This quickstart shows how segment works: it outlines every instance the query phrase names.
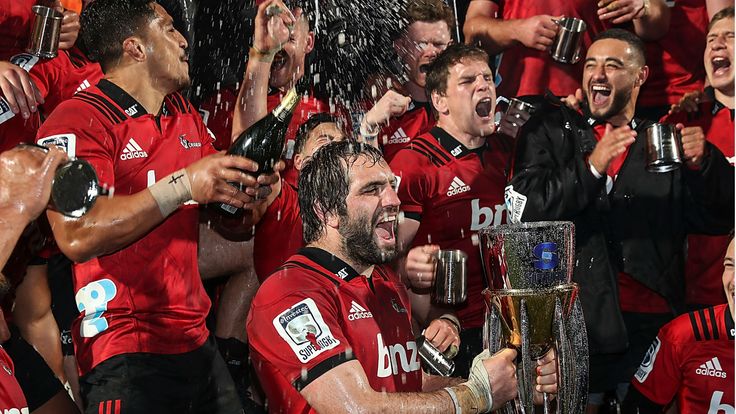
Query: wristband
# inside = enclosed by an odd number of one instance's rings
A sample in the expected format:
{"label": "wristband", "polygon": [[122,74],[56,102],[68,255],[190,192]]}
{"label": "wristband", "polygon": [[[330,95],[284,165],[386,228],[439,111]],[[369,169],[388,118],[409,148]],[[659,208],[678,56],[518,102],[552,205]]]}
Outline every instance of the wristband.
{"label": "wristband", "polygon": [[191,200],[191,184],[187,173],[185,169],[181,169],[163,178],[148,188],[150,192],[157,204],[161,213],[164,218],[176,210],[183,203]]}
{"label": "wristband", "polygon": [[601,174],[600,174],[592,164],[589,164],[589,169],[590,171],[596,179],[600,179],[604,176]]}
{"label": "wristband", "polygon": [[449,395],[453,403],[455,411],[453,412],[456,414],[462,414],[462,409],[460,405],[456,394],[454,390],[450,387],[443,388]]}
{"label": "wristband", "polygon": [[258,61],[262,62],[271,63],[273,60],[277,51],[263,51],[254,46],[251,46],[249,54],[254,56]]}

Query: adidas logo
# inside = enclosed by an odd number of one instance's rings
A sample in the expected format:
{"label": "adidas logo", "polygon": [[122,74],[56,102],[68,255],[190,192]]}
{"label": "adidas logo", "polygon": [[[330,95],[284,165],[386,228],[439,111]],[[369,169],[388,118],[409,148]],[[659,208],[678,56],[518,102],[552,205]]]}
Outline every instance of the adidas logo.
{"label": "adidas logo", "polygon": [[726,378],[726,372],[723,371],[719,361],[717,357],[713,357],[713,358],[705,363],[700,365],[701,366],[695,370],[696,374],[713,377]]}
{"label": "adidas logo", "polygon": [[470,191],[471,188],[456,176],[451,183],[449,189],[448,187],[447,196],[453,196],[465,192]]}
{"label": "adidas logo", "polygon": [[368,311],[360,305],[354,301],[352,301],[352,305],[348,316],[348,320],[352,321],[362,319],[369,318],[373,317],[372,313]]}
{"label": "adidas logo", "polygon": [[78,87],[74,93],[79,92],[91,86],[88,80],[86,78]]}
{"label": "adidas logo", "polygon": [[388,144],[400,144],[407,143],[411,140],[410,139],[406,134],[403,128],[398,128],[392,136],[388,141]]}
{"label": "adidas logo", "polygon": [[147,158],[148,154],[143,150],[133,138],[130,138],[120,157],[121,160],[129,160],[135,158]]}

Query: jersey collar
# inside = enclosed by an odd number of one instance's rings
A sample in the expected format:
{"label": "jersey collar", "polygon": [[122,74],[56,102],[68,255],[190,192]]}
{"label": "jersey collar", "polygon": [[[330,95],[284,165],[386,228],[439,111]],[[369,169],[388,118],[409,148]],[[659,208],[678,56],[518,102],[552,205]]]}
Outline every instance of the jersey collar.
{"label": "jersey collar", "polygon": [[487,139],[483,145],[477,149],[469,149],[463,144],[457,140],[442,128],[435,126],[430,132],[437,140],[446,151],[456,158],[461,158],[473,153],[477,153],[488,146]]}
{"label": "jersey collar", "polygon": [[299,250],[299,254],[304,256],[331,272],[338,278],[348,282],[360,275],[355,269],[336,256],[322,249],[315,247],[306,247]]}
{"label": "jersey collar", "polygon": [[711,86],[704,88],[704,95],[713,101],[713,105],[711,109],[711,115],[714,116],[721,110],[724,109],[728,110],[733,121],[734,117],[734,109],[729,109],[722,103],[716,99],[714,90],[715,89]]}
{"label": "jersey collar", "polygon": [[[119,106],[124,109],[125,113],[132,118],[137,118],[148,114],[144,107],[134,98],[124,90],[112,82],[106,79],[101,79],[97,85],[98,88],[114,102]],[[162,106],[162,115],[169,115],[169,111],[165,100]]]}

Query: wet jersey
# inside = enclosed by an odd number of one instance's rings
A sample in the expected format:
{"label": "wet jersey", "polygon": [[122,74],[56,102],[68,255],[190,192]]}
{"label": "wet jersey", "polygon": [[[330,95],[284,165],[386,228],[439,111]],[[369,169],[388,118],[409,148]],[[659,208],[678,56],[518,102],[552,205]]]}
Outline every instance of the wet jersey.
{"label": "wet jersey", "polygon": [[416,343],[412,332],[410,307],[406,290],[388,266],[376,266],[370,277],[361,275],[348,265],[328,252],[317,248],[305,248],[291,258],[260,287],[253,301],[248,317],[247,327],[252,360],[268,398],[270,412],[307,413],[315,412],[301,395],[300,390],[336,366],[351,360],[359,361],[372,388],[377,391],[394,392],[421,392],[422,377]]}
{"label": "wet jersey", "polygon": [[255,270],[260,282],[262,282],[272,273],[303,246],[303,229],[298,201],[298,195],[295,188],[283,180],[280,194],[268,208],[256,226],[253,247],[254,251],[253,255]]}
{"label": "wet jersey", "polygon": [[[721,286],[721,276],[724,270],[723,261],[730,239],[728,235],[713,236],[700,234],[689,234],[687,241],[687,257],[685,269],[686,297],[686,303],[692,304],[711,305],[722,303],[725,299]],[[682,123],[688,126],[698,126],[702,127],[708,141],[716,146],[733,166],[736,159],[734,151],[734,111],[727,108],[718,102],[707,102],[699,105],[699,111],[693,114],[679,113],[663,117],[663,122],[675,124]]]}
{"label": "wet jersey", "polygon": [[649,400],[659,405],[666,405],[676,397],[679,410],[684,414],[692,413],[713,414],[734,412],[734,323],[727,304],[723,304],[682,315],[661,328],[632,381],[633,386]]}
{"label": "wet jersey", "polygon": [[436,125],[436,120],[432,112],[432,108],[429,102],[422,103],[412,100],[408,109],[402,116],[391,119],[387,126],[382,129],[379,134],[378,141],[383,153],[383,157],[387,162],[391,161],[399,150],[408,146],[411,139],[428,132]]}
{"label": "wet jersey", "polygon": [[676,0],[665,2],[670,10],[670,23],[668,33],[656,42],[645,42],[646,48],[646,63],[650,70],[649,76],[643,85],[636,104],[641,107],[666,106],[677,103],[684,93],[696,90],[702,90],[705,78],[705,71],[703,65],[703,58],[706,42],[706,35],[708,20],[705,0]]}
{"label": "wet jersey", "polygon": [[558,96],[566,96],[575,92],[579,88],[582,77],[582,63],[587,49],[596,35],[608,27],[598,19],[596,2],[585,0],[560,0],[538,1],[516,0],[493,0],[499,7],[499,17],[504,20],[523,19],[543,14],[557,16],[575,17],[583,20],[588,26],[583,36],[580,62],[574,65],[554,61],[548,51],[541,51],[518,44],[508,48],[498,55],[496,84],[498,95],[508,97],[544,94],[547,88]]}
{"label": "wet jersey", "polygon": [[0,371],[0,412],[6,413],[29,414],[28,406],[26,399],[14,374],[15,370],[14,365],[11,359],[4,349],[0,346],[0,367],[3,367]]}
{"label": "wet jersey", "polygon": [[24,120],[21,115],[8,114],[7,120],[0,114],[0,149],[7,149],[21,142],[32,142],[40,125],[40,120],[47,117],[61,102],[72,97],[75,93],[97,83],[104,76],[98,63],[92,62],[78,49],[74,48],[70,50],[60,50],[57,56],[52,59],[42,59],[26,53],[18,54],[12,57],[10,61],[27,71],[34,84],[38,89],[45,102],[39,108],[39,112],[34,113],[29,120]]}
{"label": "wet jersey", "polygon": [[4,60],[26,48],[31,27],[32,11],[32,7],[36,4],[37,0],[0,0],[0,59]]}
{"label": "wet jersey", "polygon": [[[140,239],[121,250],[74,265],[75,300],[81,316],[74,322],[73,333],[80,373],[84,374],[104,360],[119,354],[141,352],[160,354],[176,354],[192,351],[203,344],[209,334],[204,321],[211,304],[201,284],[197,259],[198,225],[198,207],[189,203],[181,207]],[[57,107],[39,131],[39,143],[56,143],[65,147],[69,154],[89,161],[96,170],[101,185],[114,189],[114,195],[131,195],[144,190],[158,180],[214,152],[209,134],[195,109],[178,92],[165,97],[161,115],[155,117],[131,96],[114,84],[103,79],[97,85],[77,94]]]}
{"label": "wet jersey", "polygon": [[468,301],[456,310],[464,328],[479,327],[483,325],[485,308],[481,292],[487,286],[483,274],[476,233],[479,229],[506,223],[506,209],[504,201],[504,189],[513,147],[511,139],[502,135],[493,135],[487,138],[485,145],[475,150],[470,150],[438,126],[429,132],[414,139],[408,148],[401,150],[390,164],[392,170],[399,179],[398,195],[401,201],[401,209],[407,218],[421,221],[411,247],[437,243],[441,249],[460,249],[468,255]]}

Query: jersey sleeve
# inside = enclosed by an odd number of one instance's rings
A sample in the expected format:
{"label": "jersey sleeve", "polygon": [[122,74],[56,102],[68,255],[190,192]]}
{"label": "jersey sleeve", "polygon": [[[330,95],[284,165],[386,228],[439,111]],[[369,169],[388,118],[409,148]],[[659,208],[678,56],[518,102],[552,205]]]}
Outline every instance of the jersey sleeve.
{"label": "jersey sleeve", "polygon": [[66,101],[57,107],[39,129],[37,136],[37,143],[41,145],[56,145],[62,147],[70,157],[76,157],[88,161],[96,171],[100,185],[113,188],[115,184],[114,173],[114,155],[118,152],[115,147],[116,142],[109,134],[99,117],[98,111],[87,104],[74,99]]}
{"label": "jersey sleeve", "polygon": [[432,166],[417,153],[409,149],[404,149],[398,152],[390,164],[391,169],[399,180],[397,193],[401,202],[401,210],[407,213],[417,214],[421,216],[425,200],[429,197],[431,188],[430,177],[429,171]]}
{"label": "jersey sleeve", "polygon": [[633,386],[644,396],[651,401],[660,405],[666,405],[673,400],[679,389],[682,381],[682,373],[680,367],[680,350],[678,345],[671,336],[668,327],[664,326],[660,331],[645,356],[632,381]]}
{"label": "jersey sleeve", "polygon": [[[353,358],[350,345],[339,324],[339,315],[338,302],[323,289],[307,289],[288,293],[275,300],[267,298],[277,290],[266,287],[255,299],[248,317],[247,328],[251,349],[262,359],[270,364],[290,383],[299,389],[334,367]],[[271,276],[264,286],[285,276],[291,278],[303,276],[288,273],[303,271],[291,268],[283,270]],[[293,284],[293,280],[280,285]],[[264,381],[274,380],[265,377]]]}
{"label": "jersey sleeve", "polygon": [[22,53],[12,57],[10,61],[24,69],[29,75],[35,85],[38,89],[41,95],[45,98],[49,95],[49,91],[57,85],[61,71],[59,64],[59,60],[66,57],[62,53],[54,59],[40,59],[32,55],[26,53]]}

